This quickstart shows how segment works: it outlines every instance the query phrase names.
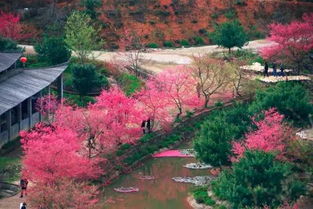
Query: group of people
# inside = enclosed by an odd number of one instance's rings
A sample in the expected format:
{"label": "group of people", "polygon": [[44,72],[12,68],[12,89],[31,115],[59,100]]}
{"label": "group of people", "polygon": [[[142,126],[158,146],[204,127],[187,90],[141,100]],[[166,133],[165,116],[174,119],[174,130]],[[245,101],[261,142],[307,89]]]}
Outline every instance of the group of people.
{"label": "group of people", "polygon": [[[27,191],[28,181],[26,178],[22,178],[20,181],[20,183],[21,193],[20,198],[23,198],[24,194],[25,196],[27,195]],[[25,202],[21,202],[23,203],[20,203],[20,207],[19,209],[27,209],[26,206],[27,208],[27,204]]]}
{"label": "group of people", "polygon": [[[280,64],[280,73],[277,72],[277,67],[276,63],[273,63],[272,66],[273,70],[272,75],[276,77],[277,76],[285,76],[284,69],[285,71],[283,64]],[[269,66],[267,62],[265,62],[264,68],[263,75],[268,77],[269,75],[269,71],[268,73],[269,67]]]}

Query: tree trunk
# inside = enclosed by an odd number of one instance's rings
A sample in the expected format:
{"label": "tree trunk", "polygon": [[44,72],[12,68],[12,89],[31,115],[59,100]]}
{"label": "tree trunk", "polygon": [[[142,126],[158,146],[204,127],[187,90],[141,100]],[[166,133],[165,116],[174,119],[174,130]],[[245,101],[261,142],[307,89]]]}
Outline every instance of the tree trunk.
{"label": "tree trunk", "polygon": [[205,97],[204,108],[208,108],[208,104],[209,100],[207,97]]}

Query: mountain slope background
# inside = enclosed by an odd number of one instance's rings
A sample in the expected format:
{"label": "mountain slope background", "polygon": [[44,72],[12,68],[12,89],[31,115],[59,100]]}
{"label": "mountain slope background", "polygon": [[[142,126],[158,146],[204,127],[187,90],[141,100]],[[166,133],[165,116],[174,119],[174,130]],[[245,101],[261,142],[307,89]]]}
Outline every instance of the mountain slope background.
{"label": "mountain slope background", "polygon": [[[102,0],[102,6],[97,8],[98,16],[96,21],[98,26],[102,27],[101,35],[106,41],[106,47],[114,49],[118,48],[120,36],[127,30],[134,31],[141,36],[141,40],[145,43],[155,43],[162,47],[165,41],[170,41],[177,46],[184,40],[191,44],[197,44],[199,37],[207,44],[211,42],[208,37],[209,32],[213,31],[215,26],[223,22],[234,19],[238,19],[249,34],[251,39],[263,38],[267,33],[267,25],[274,22],[287,23],[292,20],[300,18],[304,13],[313,12],[313,3],[309,1],[305,2],[280,0],[275,1],[269,0]],[[84,10],[79,0],[22,0],[5,0],[0,2],[0,8],[6,11],[15,12],[21,14],[24,25],[30,30],[36,32],[35,38],[39,38],[45,33],[62,33],[62,27],[71,11],[75,9]]]}

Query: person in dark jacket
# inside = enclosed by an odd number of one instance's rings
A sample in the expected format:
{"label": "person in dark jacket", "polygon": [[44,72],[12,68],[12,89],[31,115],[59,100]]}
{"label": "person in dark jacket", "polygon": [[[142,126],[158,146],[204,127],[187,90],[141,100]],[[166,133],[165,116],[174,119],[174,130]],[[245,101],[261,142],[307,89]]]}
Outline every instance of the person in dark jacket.
{"label": "person in dark jacket", "polygon": [[268,64],[269,63],[265,62],[264,69],[263,73],[264,77],[267,76],[269,76],[268,71]]}
{"label": "person in dark jacket", "polygon": [[24,202],[20,204],[20,209],[27,209],[27,204]]}
{"label": "person in dark jacket", "polygon": [[21,194],[20,196],[22,199],[23,195],[27,195],[27,190],[28,180],[26,178],[23,178],[20,180]]}
{"label": "person in dark jacket", "polygon": [[144,135],[146,132],[146,120],[143,120],[141,124],[141,128],[143,132]]}
{"label": "person in dark jacket", "polygon": [[273,76],[275,76],[276,78],[277,74],[277,70],[276,63],[273,63]]}
{"label": "person in dark jacket", "polygon": [[284,67],[282,63],[280,66],[280,74],[281,76],[285,76],[284,69]]}

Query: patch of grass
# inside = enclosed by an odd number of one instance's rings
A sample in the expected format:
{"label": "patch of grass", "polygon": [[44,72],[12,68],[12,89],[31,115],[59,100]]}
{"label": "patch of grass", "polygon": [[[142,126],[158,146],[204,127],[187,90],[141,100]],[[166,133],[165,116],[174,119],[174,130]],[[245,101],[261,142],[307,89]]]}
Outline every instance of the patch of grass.
{"label": "patch of grass", "polygon": [[208,206],[213,206],[215,205],[215,201],[211,198],[209,197],[207,192],[208,188],[206,187],[199,187],[195,189],[192,192],[193,196],[195,199],[197,203],[201,204],[210,205]]}
{"label": "patch of grass", "polygon": [[16,157],[0,157],[0,180],[7,182],[12,182],[18,180],[21,167],[20,158]]}
{"label": "patch of grass", "polygon": [[257,54],[254,53],[248,50],[240,49],[236,50],[238,51],[233,51],[232,54],[232,56],[241,60],[247,61],[250,65],[251,64],[255,62],[258,62],[262,64],[264,64],[264,61],[262,57]]}
{"label": "patch of grass", "polygon": [[122,73],[117,79],[117,81],[127,96],[129,96],[136,92],[136,91],[140,89],[143,84],[143,83],[139,78],[134,75],[125,73]]}
{"label": "patch of grass", "polygon": [[64,97],[67,101],[68,102],[71,104],[76,105],[80,107],[86,107],[89,103],[93,103],[95,102],[95,98],[91,96],[82,96],[82,97],[78,95],[66,93],[64,91]]}

